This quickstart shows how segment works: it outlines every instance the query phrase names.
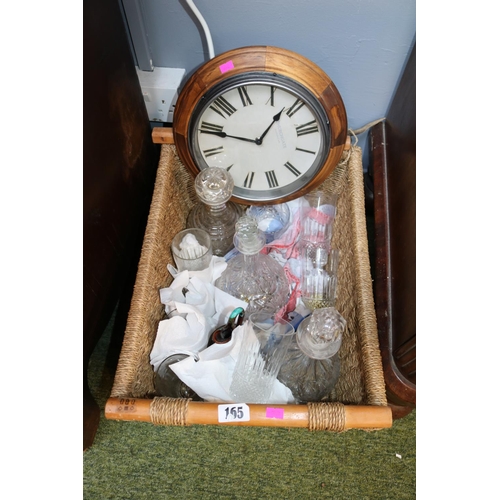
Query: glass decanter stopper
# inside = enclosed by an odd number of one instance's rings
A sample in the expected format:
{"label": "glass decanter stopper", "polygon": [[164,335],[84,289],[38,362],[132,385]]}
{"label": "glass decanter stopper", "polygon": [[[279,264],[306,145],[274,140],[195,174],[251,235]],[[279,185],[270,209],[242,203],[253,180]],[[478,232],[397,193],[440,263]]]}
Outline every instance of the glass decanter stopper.
{"label": "glass decanter stopper", "polygon": [[193,207],[187,218],[187,226],[203,229],[209,233],[212,241],[212,251],[214,255],[223,257],[233,246],[233,239],[236,222],[243,212],[242,208],[234,202],[229,201],[232,195],[234,184],[231,174],[223,168],[215,167],[210,167],[200,171],[195,180],[194,187],[200,202]]}
{"label": "glass decanter stopper", "polygon": [[335,399],[334,389],[340,374],[340,361],[338,353],[346,326],[346,321],[334,307],[315,309],[312,314],[303,320],[300,324],[278,375],[278,379],[290,389],[297,402],[301,403]]}
{"label": "glass decanter stopper", "polygon": [[235,328],[242,325],[244,320],[245,310],[240,307],[235,309],[234,309],[230,315],[227,323],[216,329],[212,332],[209,338],[208,345],[209,346],[215,343],[220,344],[224,344],[230,341],[232,337],[232,333]]}
{"label": "glass decanter stopper", "polygon": [[236,223],[234,239],[234,244],[239,253],[228,261],[226,269],[214,284],[223,291],[248,303],[246,310],[247,315],[257,311],[277,312],[287,303],[289,296],[289,283],[283,268],[278,262],[268,255],[260,253],[266,243],[265,237],[262,231],[258,229],[257,219],[244,215]]}

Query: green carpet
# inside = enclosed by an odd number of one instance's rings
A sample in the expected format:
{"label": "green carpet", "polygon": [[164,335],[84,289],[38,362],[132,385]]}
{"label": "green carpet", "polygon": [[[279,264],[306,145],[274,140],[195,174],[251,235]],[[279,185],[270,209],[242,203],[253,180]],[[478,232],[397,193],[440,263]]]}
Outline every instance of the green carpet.
{"label": "green carpet", "polygon": [[[94,443],[83,455],[83,498],[88,500],[121,499],[127,500],[152,499],[312,499],[333,498],[343,500],[416,499],[416,411],[402,419],[395,420],[392,428],[378,431],[351,430],[340,434],[328,432],[312,432],[305,429],[253,428],[213,426],[163,427],[141,422],[108,421],[101,410],[101,420]],[[89,372],[90,387],[102,411],[110,392],[114,375],[114,353],[111,331],[109,326],[91,357]]]}

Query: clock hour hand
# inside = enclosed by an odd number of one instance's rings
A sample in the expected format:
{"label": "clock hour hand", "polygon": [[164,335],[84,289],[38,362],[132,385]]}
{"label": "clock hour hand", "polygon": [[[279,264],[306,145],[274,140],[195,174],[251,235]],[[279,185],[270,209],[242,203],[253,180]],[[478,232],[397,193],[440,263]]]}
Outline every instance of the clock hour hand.
{"label": "clock hour hand", "polygon": [[205,133],[215,135],[222,138],[232,138],[253,143],[257,143],[257,139],[251,139],[227,134],[224,132],[212,131],[204,130],[200,130],[201,133]]}
{"label": "clock hour hand", "polygon": [[263,140],[263,139],[269,131],[274,123],[277,121],[279,121],[282,113],[285,108],[283,108],[280,112],[275,115],[274,114],[273,120],[271,123],[260,137],[255,140],[256,144],[261,145]]}

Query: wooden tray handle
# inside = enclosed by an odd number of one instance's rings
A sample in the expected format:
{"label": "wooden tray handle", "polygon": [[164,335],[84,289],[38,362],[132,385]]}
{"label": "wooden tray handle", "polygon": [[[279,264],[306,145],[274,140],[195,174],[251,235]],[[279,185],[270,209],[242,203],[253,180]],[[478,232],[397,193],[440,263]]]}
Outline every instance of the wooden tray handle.
{"label": "wooden tray handle", "polygon": [[257,404],[239,405],[245,407],[248,412],[249,420],[245,421],[230,421],[220,420],[220,407],[240,407],[237,404],[196,402],[188,399],[157,398],[151,399],[123,398],[109,398],[105,407],[105,418],[115,420],[142,421],[162,425],[178,425],[182,426],[199,424],[210,425],[222,425],[307,428],[311,430],[330,430],[339,432],[350,429],[375,429],[388,428],[392,426],[392,412],[390,407],[380,406],[344,405],[340,403],[310,403],[306,405],[273,405]]}

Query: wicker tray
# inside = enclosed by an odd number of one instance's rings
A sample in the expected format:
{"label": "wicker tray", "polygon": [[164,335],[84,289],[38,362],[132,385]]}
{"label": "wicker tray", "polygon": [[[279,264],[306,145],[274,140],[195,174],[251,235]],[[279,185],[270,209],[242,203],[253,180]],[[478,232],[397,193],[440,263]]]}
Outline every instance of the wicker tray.
{"label": "wicker tray", "polygon": [[[392,413],[387,404],[376,323],[369,263],[365,216],[361,149],[354,145],[345,154],[335,170],[321,187],[338,194],[338,208],[333,237],[341,253],[338,272],[338,296],[336,306],[348,323],[339,354],[341,361],[341,373],[335,389],[336,400],[328,403],[321,402],[304,405],[279,405],[281,418],[269,418],[267,405],[249,405],[250,421],[244,422],[219,423],[222,425],[242,425],[304,427],[314,430],[344,431],[350,428],[374,429],[392,426]],[[159,290],[170,285],[172,278],[167,270],[167,263],[173,264],[170,248],[172,237],[185,227],[185,221],[190,210],[197,201],[192,178],[179,160],[174,145],[163,144],[149,216],[122,348],[111,394],[106,404],[105,415],[108,419],[145,421],[165,425],[218,424],[218,404],[154,396],[153,371],[149,358],[160,320],[165,319],[164,306],[160,301]]]}

